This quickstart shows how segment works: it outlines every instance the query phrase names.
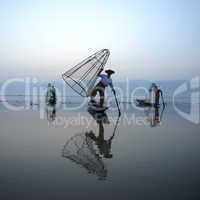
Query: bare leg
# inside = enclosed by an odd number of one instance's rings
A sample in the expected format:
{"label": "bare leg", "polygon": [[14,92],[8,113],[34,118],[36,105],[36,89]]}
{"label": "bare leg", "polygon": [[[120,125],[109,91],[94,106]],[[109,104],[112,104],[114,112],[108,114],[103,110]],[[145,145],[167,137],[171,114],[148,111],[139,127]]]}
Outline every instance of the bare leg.
{"label": "bare leg", "polygon": [[95,102],[95,98],[97,94],[98,88],[96,86],[91,93],[90,97],[90,101],[93,102]]}

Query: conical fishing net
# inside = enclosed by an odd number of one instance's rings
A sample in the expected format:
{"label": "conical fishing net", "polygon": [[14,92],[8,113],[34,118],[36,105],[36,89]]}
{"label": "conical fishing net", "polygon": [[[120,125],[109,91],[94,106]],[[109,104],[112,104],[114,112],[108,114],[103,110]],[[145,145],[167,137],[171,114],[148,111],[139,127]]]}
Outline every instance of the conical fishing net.
{"label": "conical fishing net", "polygon": [[108,49],[104,49],[87,58],[63,74],[62,76],[65,82],[75,91],[80,95],[84,97],[85,97],[89,96],[93,88],[98,77],[99,72],[104,69],[104,67],[107,61],[110,54],[109,50]]}

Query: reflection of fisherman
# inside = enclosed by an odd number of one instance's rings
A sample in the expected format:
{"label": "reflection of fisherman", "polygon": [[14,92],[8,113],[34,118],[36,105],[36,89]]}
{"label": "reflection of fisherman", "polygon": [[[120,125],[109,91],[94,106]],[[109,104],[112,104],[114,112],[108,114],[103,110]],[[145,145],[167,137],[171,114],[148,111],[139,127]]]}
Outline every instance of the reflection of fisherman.
{"label": "reflection of fisherman", "polygon": [[48,104],[52,105],[56,104],[56,91],[54,86],[52,86],[49,82],[48,85],[46,96],[46,104]]}
{"label": "reflection of fisherman", "polygon": [[92,130],[88,133],[87,134],[96,144],[99,150],[100,154],[104,156],[106,158],[112,158],[111,150],[111,146],[112,140],[114,136],[113,134],[108,140],[105,140],[104,137],[104,128],[103,123],[109,123],[108,118],[106,114],[107,113],[99,113],[99,114],[95,112],[90,112],[90,113],[95,119],[99,127],[99,135],[97,136],[96,137]]}
{"label": "reflection of fisherman", "polygon": [[154,127],[160,124],[161,120],[160,122],[160,118],[159,107],[155,107],[155,108],[154,112],[155,110],[154,115],[153,117],[152,115],[151,126]]}
{"label": "reflection of fisherman", "polygon": [[100,71],[98,76],[101,78],[100,82],[98,83],[92,91],[90,95],[91,97],[91,101],[89,102],[94,103],[95,103],[95,100],[94,100],[97,94],[97,92],[99,92],[100,98],[100,105],[102,108],[104,103],[105,97],[105,88],[109,85],[111,88],[114,94],[115,94],[115,90],[114,90],[112,82],[111,75],[115,73],[113,70],[110,69],[105,71],[107,74],[99,74],[103,71],[102,70]]}
{"label": "reflection of fisherman", "polygon": [[53,122],[55,120],[56,116],[56,109],[55,105],[47,105],[46,109],[47,119],[49,122]]}
{"label": "reflection of fisherman", "polygon": [[161,123],[163,116],[163,115],[165,108],[163,105],[162,110],[160,110],[160,107],[156,106],[153,108],[149,108],[148,112],[147,110],[146,112],[148,121],[149,121],[151,127],[155,127],[161,124]]}

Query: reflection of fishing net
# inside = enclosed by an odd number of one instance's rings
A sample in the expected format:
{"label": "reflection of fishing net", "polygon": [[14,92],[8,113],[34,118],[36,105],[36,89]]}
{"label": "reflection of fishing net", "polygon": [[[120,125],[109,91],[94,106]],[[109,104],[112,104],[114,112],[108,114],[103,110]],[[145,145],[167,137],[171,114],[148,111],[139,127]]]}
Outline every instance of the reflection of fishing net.
{"label": "reflection of fishing net", "polygon": [[96,174],[98,177],[102,179],[106,177],[107,175],[107,170],[101,158],[96,152],[93,146],[93,142],[90,137],[87,136],[87,133],[80,133],[82,134],[78,134],[69,139],[65,145],[62,153],[63,157],[67,158],[76,163],[87,169],[88,173]]}
{"label": "reflection of fishing net", "polygon": [[65,82],[75,91],[82,96],[89,96],[92,90],[97,79],[97,76],[99,72],[103,69],[107,61],[110,54],[110,53],[108,49],[104,49],[87,58],[80,63],[63,74],[62,76]]}

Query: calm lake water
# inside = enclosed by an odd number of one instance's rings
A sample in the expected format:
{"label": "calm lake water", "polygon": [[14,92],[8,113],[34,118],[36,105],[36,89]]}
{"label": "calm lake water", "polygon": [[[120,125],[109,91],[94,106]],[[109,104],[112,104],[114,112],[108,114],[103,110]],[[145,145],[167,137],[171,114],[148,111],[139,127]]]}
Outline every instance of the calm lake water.
{"label": "calm lake water", "polygon": [[[190,122],[184,118],[194,119],[190,116],[191,109],[194,112],[192,116],[198,119],[199,113],[199,100],[190,89],[191,81],[186,81],[187,90],[175,96],[180,87],[186,83],[182,81],[159,81],[161,86],[167,106],[163,110],[162,105],[159,109],[149,108],[137,108],[134,103],[134,99],[138,97],[144,96],[144,88],[148,90],[150,81],[131,81],[127,83],[118,82],[114,85],[121,89],[117,92],[122,114],[119,119],[115,103],[112,97],[111,106],[104,114],[96,114],[87,110],[87,99],[80,98],[67,88],[63,92],[61,83],[55,84],[58,91],[57,108],[44,106],[44,96],[40,94],[33,95],[34,88],[39,90],[42,86],[45,92],[47,83],[31,86],[29,95],[25,95],[24,84],[7,87],[5,96],[0,96],[0,158],[1,162],[0,169],[0,199],[4,200],[11,199],[30,200],[59,199],[121,199],[133,200],[148,199],[169,200],[186,199],[191,200],[200,199],[199,185],[200,179],[199,171],[200,167],[200,142],[199,123]],[[21,108],[14,112],[13,107]],[[141,91],[135,88],[143,88]],[[12,105],[9,109],[7,105]],[[135,97],[131,98],[132,93]]]}
{"label": "calm lake water", "polygon": [[[39,111],[37,105],[33,106],[32,110],[14,111],[0,112],[0,147],[1,145],[0,158],[1,162],[0,169],[0,199],[4,200],[9,199],[26,199],[33,200],[56,199],[131,199],[160,199],[164,200],[181,199],[186,199],[191,200],[200,198],[200,190],[199,192],[200,178],[199,172],[200,166],[200,135],[199,130],[200,126],[192,123],[184,119],[176,113],[171,104],[167,105],[163,112],[161,107],[159,110],[145,108],[140,110],[132,108],[127,108],[121,104],[122,114],[117,125],[117,110],[108,110],[106,115],[99,115],[95,116],[84,107],[75,111],[66,111],[49,107]],[[181,104],[182,107],[188,107],[184,104]]]}

